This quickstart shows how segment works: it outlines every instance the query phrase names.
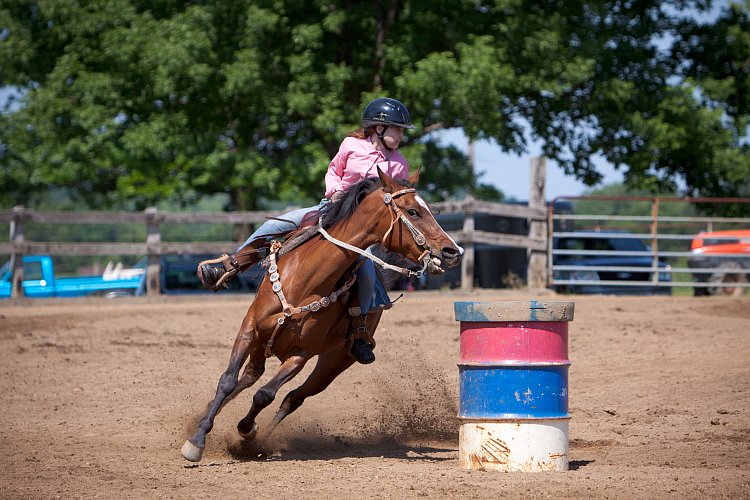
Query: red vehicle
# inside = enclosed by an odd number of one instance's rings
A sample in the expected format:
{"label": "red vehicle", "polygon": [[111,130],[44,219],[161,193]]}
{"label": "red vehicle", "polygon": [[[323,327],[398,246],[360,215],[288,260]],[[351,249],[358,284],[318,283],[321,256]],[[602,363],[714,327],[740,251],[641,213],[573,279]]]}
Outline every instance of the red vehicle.
{"label": "red vehicle", "polygon": [[747,283],[750,270],[750,230],[722,230],[724,231],[702,232],[695,236],[691,243],[692,256],[688,258],[688,266],[695,270],[704,270],[700,272],[694,272],[693,281],[709,283],[709,287],[694,287],[695,296],[704,295],[727,295],[738,296],[744,293],[745,287],[735,285]]}

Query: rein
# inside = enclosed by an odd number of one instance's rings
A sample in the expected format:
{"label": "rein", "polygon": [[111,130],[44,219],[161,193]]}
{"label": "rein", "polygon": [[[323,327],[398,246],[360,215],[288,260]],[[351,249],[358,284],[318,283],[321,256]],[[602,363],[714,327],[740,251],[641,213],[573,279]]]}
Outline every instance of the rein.
{"label": "rein", "polygon": [[429,252],[429,248],[425,247],[426,239],[419,229],[409,221],[395,202],[395,198],[399,197],[405,194],[416,192],[415,188],[408,188],[392,193],[385,193],[383,200],[386,205],[391,209],[391,221],[390,226],[382,239],[383,244],[391,232],[396,222],[400,219],[411,233],[416,244],[425,249],[418,259],[424,264],[419,271],[413,271],[408,269],[390,264],[364,250],[332,237],[319,223],[318,231],[329,241],[336,245],[356,253],[373,261],[382,267],[406,276],[414,276],[418,278],[422,277],[428,266],[430,261]]}

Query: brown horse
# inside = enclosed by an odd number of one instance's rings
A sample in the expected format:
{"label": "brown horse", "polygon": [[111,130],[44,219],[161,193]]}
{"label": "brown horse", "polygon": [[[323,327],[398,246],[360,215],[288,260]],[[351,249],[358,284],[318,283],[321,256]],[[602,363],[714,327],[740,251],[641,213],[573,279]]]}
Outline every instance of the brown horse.
{"label": "brown horse", "polygon": [[[233,346],[228,366],[220,378],[214,399],[209,404],[194,435],[187,440],[180,451],[188,461],[201,460],[206,438],[220,409],[241,392],[255,383],[264,372],[266,356],[275,355],[282,363],[274,377],[254,394],[248,414],[238,423],[238,431],[243,438],[252,439],[257,433],[256,416],[273,401],[279,388],[298,374],[311,357],[319,356],[316,366],[305,382],[286,396],[265,435],[269,435],[280,422],[302,404],[305,398],[319,393],[354,362],[345,341],[348,318],[345,300],[352,281],[353,269],[361,251],[377,243],[415,263],[421,263],[423,271],[441,272],[438,266],[443,262],[451,268],[460,262],[463,251],[439,226],[427,205],[414,189],[392,179],[378,169],[380,180],[367,179],[354,186],[337,202],[329,204],[323,214],[320,227],[325,229],[308,241],[270,262],[268,279],[264,279],[242,322]],[[373,333],[382,311],[368,315],[368,326]],[[416,184],[418,173],[409,178],[410,185]]]}

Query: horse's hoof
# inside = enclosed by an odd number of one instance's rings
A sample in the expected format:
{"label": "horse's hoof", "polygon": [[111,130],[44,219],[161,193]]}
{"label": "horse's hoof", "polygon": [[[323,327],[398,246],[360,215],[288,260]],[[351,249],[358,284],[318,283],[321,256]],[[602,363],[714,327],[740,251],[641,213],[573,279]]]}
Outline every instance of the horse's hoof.
{"label": "horse's hoof", "polygon": [[255,438],[258,433],[259,429],[258,423],[257,425],[254,421],[253,426],[249,432],[245,433],[244,433],[238,429],[238,432],[241,437],[246,440],[251,440]]}
{"label": "horse's hoof", "polygon": [[200,461],[202,457],[203,449],[198,447],[193,444],[187,439],[181,449],[181,453],[183,457],[187,460],[192,462],[196,462]]}

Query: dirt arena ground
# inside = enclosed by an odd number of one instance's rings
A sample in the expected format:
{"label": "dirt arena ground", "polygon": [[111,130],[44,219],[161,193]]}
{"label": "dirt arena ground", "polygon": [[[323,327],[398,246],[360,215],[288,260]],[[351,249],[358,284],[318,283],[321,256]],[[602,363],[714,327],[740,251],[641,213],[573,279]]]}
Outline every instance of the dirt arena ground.
{"label": "dirt arena ground", "polygon": [[[750,498],[750,296],[735,298],[652,297],[645,298],[557,296],[551,293],[480,291],[471,293],[411,292],[385,314],[378,333],[377,363],[354,367],[288,418],[265,446],[242,444],[234,425],[247,412],[252,388],[230,404],[218,418],[201,463],[191,464],[178,451],[211,396],[227,360],[234,335],[250,298],[220,295],[182,298],[84,299],[0,303],[0,390],[4,421],[0,460],[0,498],[274,498],[644,498]],[[454,320],[453,301],[540,300],[576,301],[575,319],[570,326],[570,472],[532,474],[460,470],[458,460],[458,356],[459,324]],[[260,424],[268,422],[285,393],[301,382],[308,369],[280,392],[275,403],[260,416]],[[279,364],[270,359],[263,382]]]}

